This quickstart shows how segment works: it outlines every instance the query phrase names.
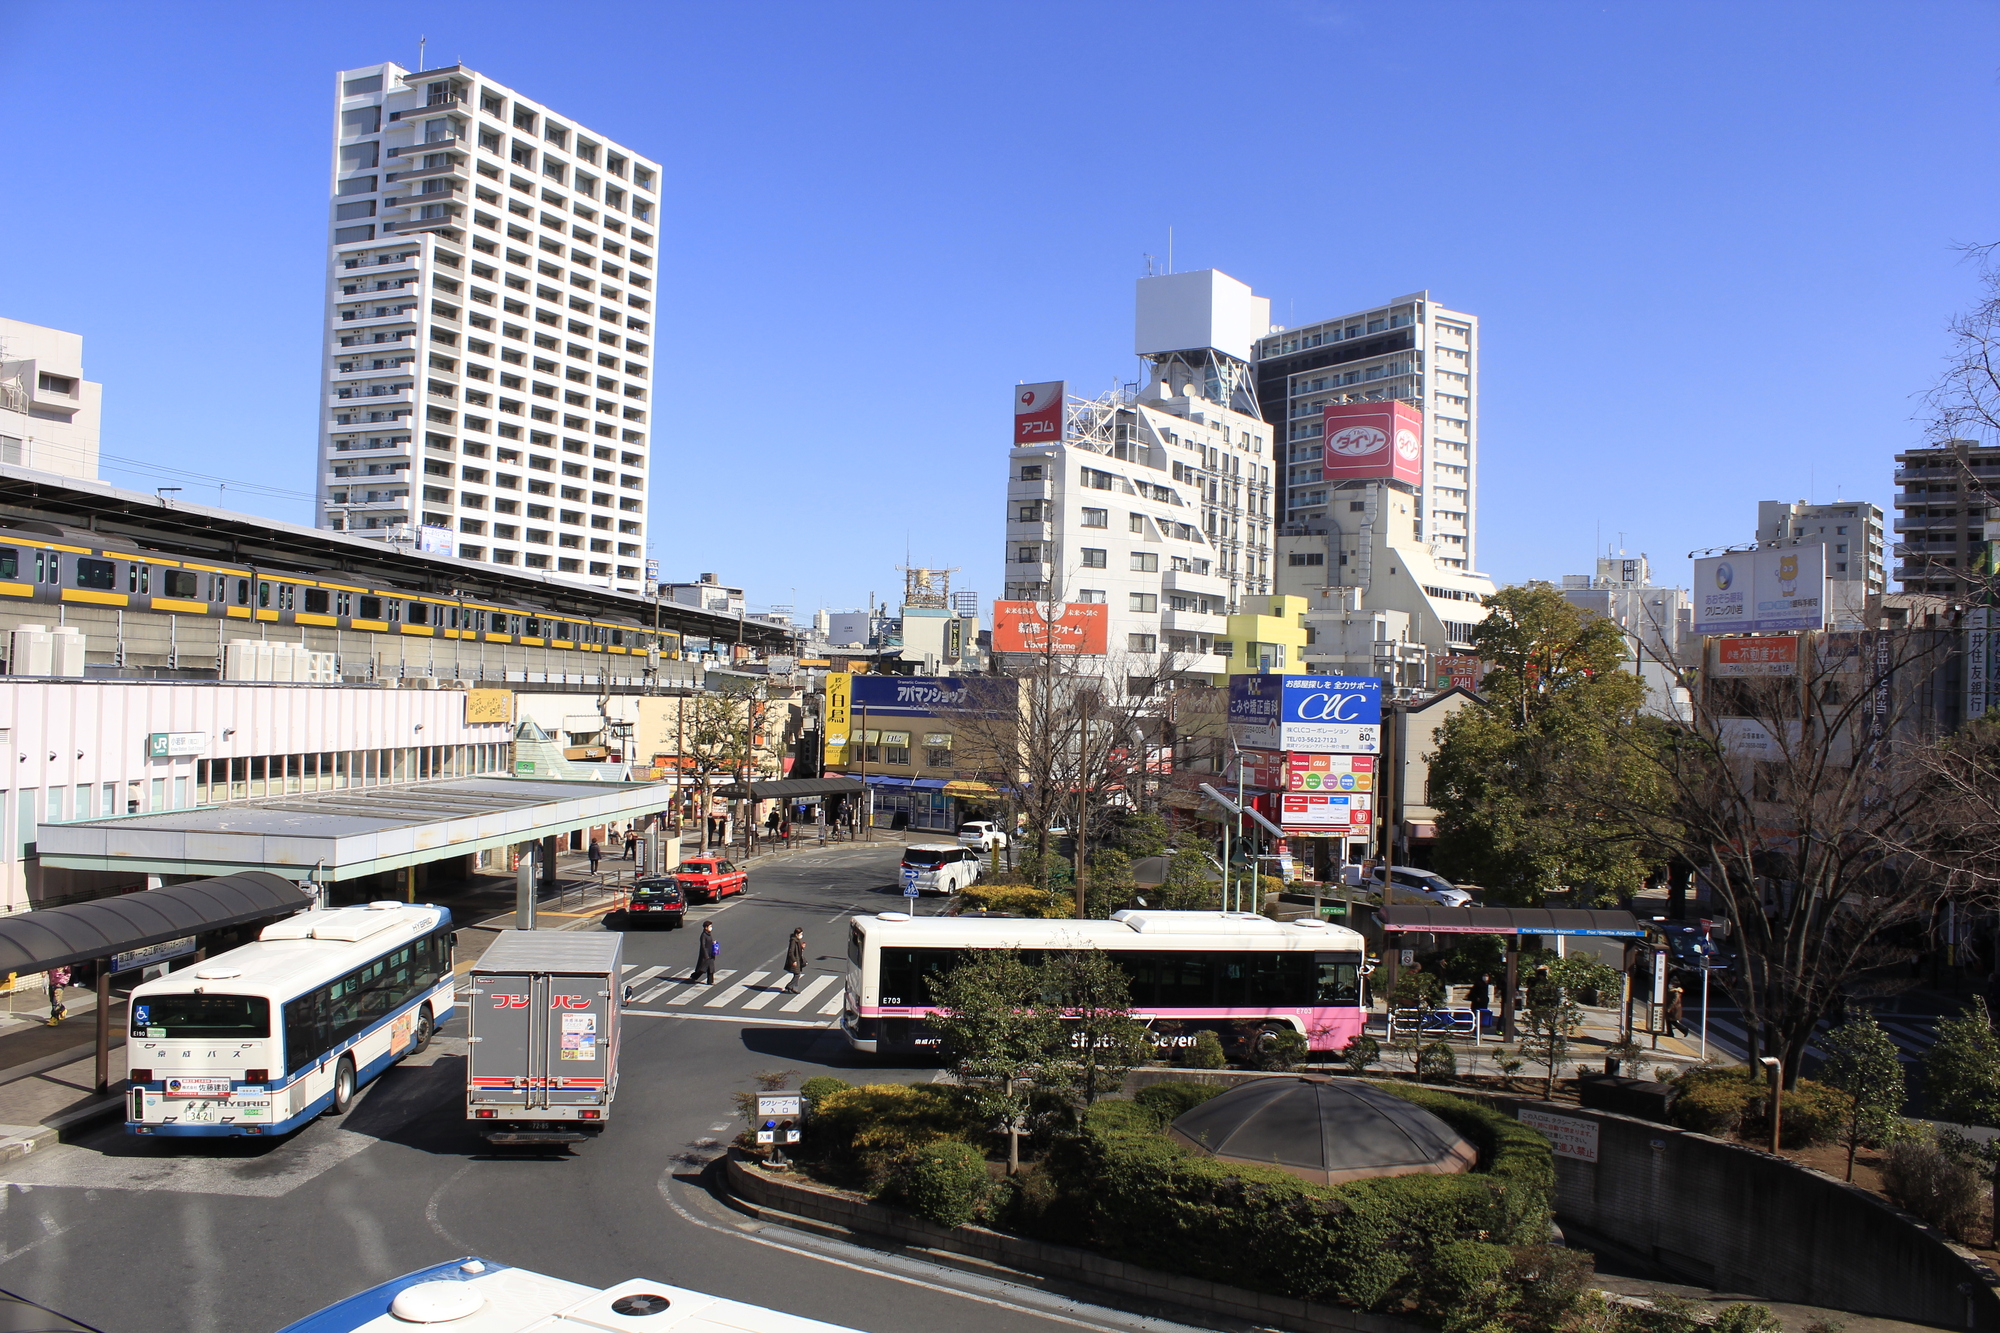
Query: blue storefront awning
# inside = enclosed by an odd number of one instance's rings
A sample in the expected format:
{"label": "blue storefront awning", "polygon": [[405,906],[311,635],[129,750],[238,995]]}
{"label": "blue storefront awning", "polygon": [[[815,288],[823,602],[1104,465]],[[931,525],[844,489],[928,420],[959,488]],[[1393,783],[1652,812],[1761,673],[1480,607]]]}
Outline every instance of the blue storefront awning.
{"label": "blue storefront awning", "polygon": [[869,775],[866,780],[869,786],[898,787],[937,790],[944,788],[948,783],[944,779],[909,779],[890,776]]}

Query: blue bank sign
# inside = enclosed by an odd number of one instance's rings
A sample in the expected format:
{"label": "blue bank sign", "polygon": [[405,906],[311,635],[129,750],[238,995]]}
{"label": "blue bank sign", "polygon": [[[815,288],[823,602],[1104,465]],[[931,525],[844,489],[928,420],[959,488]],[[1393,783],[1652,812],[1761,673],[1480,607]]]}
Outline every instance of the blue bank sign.
{"label": "blue bank sign", "polygon": [[1282,678],[1279,713],[1280,749],[1291,752],[1343,754],[1374,754],[1380,751],[1381,679],[1368,677],[1286,675]]}

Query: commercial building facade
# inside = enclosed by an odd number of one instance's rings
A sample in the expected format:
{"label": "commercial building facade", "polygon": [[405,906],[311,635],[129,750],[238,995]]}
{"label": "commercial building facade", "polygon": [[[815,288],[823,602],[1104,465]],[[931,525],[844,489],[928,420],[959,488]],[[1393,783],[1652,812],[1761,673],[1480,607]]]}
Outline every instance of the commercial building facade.
{"label": "commercial building facade", "polygon": [[1937,446],[1896,453],[1894,576],[1905,593],[1938,595],[1949,599],[1978,600],[1988,591],[1993,580],[1984,565],[1988,534],[1987,512],[2000,488],[2000,445],[1953,439]]}
{"label": "commercial building facade", "polygon": [[319,525],[402,541],[461,557],[633,593],[643,590],[653,385],[658,164],[491,79],[459,66],[415,72],[389,62],[341,72],[337,78],[329,230],[318,506]]}
{"label": "commercial building facade", "polygon": [[1878,594],[1887,590],[1887,571],[1884,561],[1884,511],[1868,502],[1850,500],[1828,503],[1761,501],[1758,507],[1757,541],[1766,545],[1780,542],[1824,545],[1830,599],[1836,607],[1861,607],[1869,594]]}

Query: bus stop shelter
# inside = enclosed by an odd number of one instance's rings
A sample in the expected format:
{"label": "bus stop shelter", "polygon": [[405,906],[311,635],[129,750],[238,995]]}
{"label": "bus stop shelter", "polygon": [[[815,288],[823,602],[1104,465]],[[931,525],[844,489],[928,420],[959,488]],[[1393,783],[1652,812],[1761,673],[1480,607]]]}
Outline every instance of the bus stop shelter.
{"label": "bus stop shelter", "polygon": [[86,962],[96,963],[96,1088],[102,1094],[108,1086],[110,978],[117,971],[195,952],[203,935],[241,925],[285,917],[314,905],[310,894],[279,875],[251,872],[0,917],[0,973],[29,974]]}
{"label": "bus stop shelter", "polygon": [[1500,1020],[1503,1039],[1513,1040],[1520,937],[1581,937],[1646,938],[1647,926],[1627,910],[1544,908],[1453,908],[1434,905],[1384,905],[1377,912],[1384,935],[1383,962],[1386,973],[1384,991],[1395,987],[1403,936],[1420,934],[1496,935],[1504,938],[1505,977]]}

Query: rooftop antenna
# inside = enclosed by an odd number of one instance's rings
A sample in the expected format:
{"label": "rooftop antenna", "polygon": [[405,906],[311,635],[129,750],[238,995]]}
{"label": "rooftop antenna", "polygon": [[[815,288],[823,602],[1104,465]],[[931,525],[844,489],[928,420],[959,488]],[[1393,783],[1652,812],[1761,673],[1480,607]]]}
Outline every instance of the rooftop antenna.
{"label": "rooftop antenna", "polygon": [[422,73],[426,66],[427,36],[420,36],[419,45],[419,59],[417,72]]}
{"label": "rooftop antenna", "polygon": [[1156,263],[1155,258],[1152,254],[1142,252],[1142,256],[1146,262],[1146,267],[1145,276],[1150,278],[1156,275]]}
{"label": "rooftop antenna", "polygon": [[1168,231],[1168,240],[1166,262],[1166,273],[1170,275],[1173,273],[1173,228],[1170,224]]}

